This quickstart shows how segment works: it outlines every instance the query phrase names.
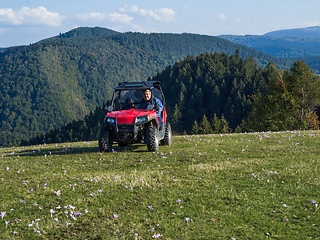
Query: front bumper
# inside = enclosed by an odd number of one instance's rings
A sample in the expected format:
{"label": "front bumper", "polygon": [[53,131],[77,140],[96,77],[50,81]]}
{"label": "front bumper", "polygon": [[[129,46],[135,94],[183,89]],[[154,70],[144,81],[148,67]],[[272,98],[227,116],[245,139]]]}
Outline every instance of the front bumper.
{"label": "front bumper", "polygon": [[107,124],[106,122],[106,125],[111,131],[113,141],[127,144],[140,143],[144,143],[145,133],[144,124],[146,123],[124,124],[117,124],[116,122],[113,124]]}
{"label": "front bumper", "polygon": [[117,125],[116,129],[115,127],[116,140],[119,142],[130,144],[131,143],[135,143],[140,141],[143,139],[144,133],[143,129],[141,125]]}

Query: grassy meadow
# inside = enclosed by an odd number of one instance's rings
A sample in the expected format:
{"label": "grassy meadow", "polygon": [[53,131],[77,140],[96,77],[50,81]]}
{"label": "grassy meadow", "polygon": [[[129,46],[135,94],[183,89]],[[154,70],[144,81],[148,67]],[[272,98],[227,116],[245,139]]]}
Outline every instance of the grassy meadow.
{"label": "grassy meadow", "polygon": [[260,133],[174,136],[172,146],[160,146],[158,153],[147,152],[146,145],[133,145],[126,148],[114,147],[114,152],[100,154],[96,142],[84,142],[5,148],[0,149],[1,160],[0,169],[0,239],[206,239],[320,239],[320,216],[318,208],[320,208],[320,174],[319,170],[320,154],[320,131],[261,132]]}

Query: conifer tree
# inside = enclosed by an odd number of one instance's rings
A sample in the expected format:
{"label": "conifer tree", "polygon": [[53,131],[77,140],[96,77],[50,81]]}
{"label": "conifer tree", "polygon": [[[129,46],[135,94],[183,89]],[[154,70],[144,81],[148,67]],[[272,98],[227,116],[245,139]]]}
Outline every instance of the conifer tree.
{"label": "conifer tree", "polygon": [[231,123],[230,123],[233,128],[235,116],[234,111],[234,104],[233,106],[232,101],[230,97],[229,97],[225,105],[223,114],[226,115],[228,119],[231,119]]}
{"label": "conifer tree", "polygon": [[190,108],[189,107],[184,115],[185,119],[185,127],[187,132],[190,132],[192,128],[193,124],[193,120],[196,119],[196,113]]}
{"label": "conifer tree", "polygon": [[192,129],[192,134],[199,134],[200,130],[200,128],[197,121],[195,119]]}
{"label": "conifer tree", "polygon": [[241,133],[242,132],[242,128],[239,124],[235,129],[235,133]]}
{"label": "conifer tree", "polygon": [[181,112],[178,106],[178,104],[175,104],[174,110],[172,118],[172,123],[175,129],[177,129],[178,133],[179,132],[181,127],[180,125],[181,121],[180,120],[182,116]]}
{"label": "conifer tree", "polygon": [[225,120],[223,113],[222,116],[220,120],[222,128],[221,131],[221,133],[230,133],[231,131],[231,127],[230,129],[229,124],[226,119]]}
{"label": "conifer tree", "polygon": [[203,118],[201,123],[200,124],[200,133],[203,134],[208,134],[213,133],[213,131],[210,123],[205,115],[203,115]]}
{"label": "conifer tree", "polygon": [[215,85],[212,93],[210,97],[209,104],[209,109],[211,114],[215,113],[216,114],[219,116],[221,115],[221,110],[220,112],[221,106],[221,98],[219,89],[217,85]]}
{"label": "conifer tree", "polygon": [[213,133],[220,133],[222,129],[221,121],[220,120],[215,113],[214,116],[212,120],[212,123]]}

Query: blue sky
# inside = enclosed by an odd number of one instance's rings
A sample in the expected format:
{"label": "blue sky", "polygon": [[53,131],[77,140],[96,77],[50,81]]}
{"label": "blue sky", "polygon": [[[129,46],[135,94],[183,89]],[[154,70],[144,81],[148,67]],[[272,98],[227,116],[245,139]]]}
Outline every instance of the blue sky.
{"label": "blue sky", "polygon": [[0,3],[0,47],[5,47],[28,44],[69,31],[74,28],[81,26],[86,27],[103,27],[122,32],[144,32],[181,33],[185,32],[215,36],[223,34],[243,35],[247,34],[260,35],[275,30],[315,26],[320,24],[320,0],[242,0],[191,0],[164,0],[158,1],[146,0],[40,0],[7,0]]}

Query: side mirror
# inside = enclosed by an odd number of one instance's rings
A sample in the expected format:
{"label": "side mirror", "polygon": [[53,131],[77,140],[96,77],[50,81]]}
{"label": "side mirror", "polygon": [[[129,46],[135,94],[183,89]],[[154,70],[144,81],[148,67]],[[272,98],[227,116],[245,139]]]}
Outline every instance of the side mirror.
{"label": "side mirror", "polygon": [[113,107],[112,106],[108,106],[107,109],[110,113],[113,109]]}
{"label": "side mirror", "polygon": [[110,112],[114,109],[113,108],[112,106],[107,106],[109,107],[105,106],[104,109],[106,111]]}

